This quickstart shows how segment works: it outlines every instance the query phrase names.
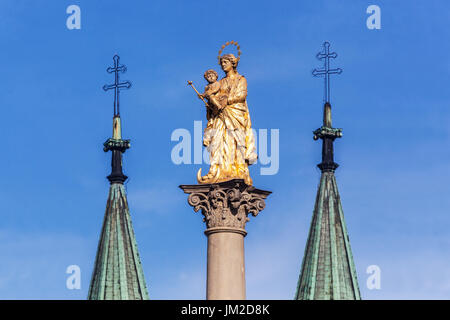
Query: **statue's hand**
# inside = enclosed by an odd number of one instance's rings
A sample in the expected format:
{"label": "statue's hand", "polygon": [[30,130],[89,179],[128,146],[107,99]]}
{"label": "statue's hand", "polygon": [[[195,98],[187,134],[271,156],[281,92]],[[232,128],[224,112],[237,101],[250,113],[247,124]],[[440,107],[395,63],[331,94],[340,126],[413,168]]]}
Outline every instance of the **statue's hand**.
{"label": "statue's hand", "polygon": [[226,106],[232,101],[230,101],[231,99],[227,97],[229,96],[221,96],[219,99],[219,104],[218,108],[221,109],[222,109]]}

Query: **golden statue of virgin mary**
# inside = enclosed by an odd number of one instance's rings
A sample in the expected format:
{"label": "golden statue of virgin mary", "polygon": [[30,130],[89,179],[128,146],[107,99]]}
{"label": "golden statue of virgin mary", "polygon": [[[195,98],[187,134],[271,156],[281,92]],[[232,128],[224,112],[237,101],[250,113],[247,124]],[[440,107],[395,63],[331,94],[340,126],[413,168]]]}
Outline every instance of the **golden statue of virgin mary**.
{"label": "golden statue of virgin mary", "polygon": [[[237,42],[232,41],[226,43],[219,52],[218,61],[226,75],[217,82],[217,73],[213,70],[209,70],[205,73],[205,77],[209,83],[203,94],[199,94],[199,98],[204,99],[207,105],[207,125],[204,133],[203,142],[210,154],[210,170],[205,176],[201,176],[201,168],[197,174],[197,179],[200,184],[216,183],[236,179],[244,179],[246,184],[252,185],[252,179],[250,178],[248,166],[257,160],[256,150],[249,112],[247,104],[247,82],[244,76],[238,73],[237,68],[240,57],[240,48]],[[228,44],[235,44],[238,50],[238,58],[231,54],[220,55]]]}

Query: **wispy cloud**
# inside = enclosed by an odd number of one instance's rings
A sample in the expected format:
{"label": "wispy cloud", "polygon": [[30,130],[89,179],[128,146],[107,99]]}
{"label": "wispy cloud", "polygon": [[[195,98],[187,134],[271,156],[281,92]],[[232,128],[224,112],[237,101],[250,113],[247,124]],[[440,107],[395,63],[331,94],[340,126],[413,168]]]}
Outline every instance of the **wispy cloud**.
{"label": "wispy cloud", "polygon": [[161,181],[158,186],[127,191],[130,208],[143,213],[149,212],[159,214],[167,214],[174,213],[173,209],[181,203],[184,203],[186,200],[181,191],[177,188],[175,183],[171,184],[166,182]]}
{"label": "wispy cloud", "polygon": [[[86,299],[90,278],[90,273],[95,255],[86,238],[74,234],[26,233],[7,231],[1,230],[0,235],[0,250],[2,254],[0,268],[0,299]],[[69,275],[66,272],[66,267],[74,264],[80,266],[81,270],[82,285],[81,290],[70,290],[66,288],[66,280]]]}

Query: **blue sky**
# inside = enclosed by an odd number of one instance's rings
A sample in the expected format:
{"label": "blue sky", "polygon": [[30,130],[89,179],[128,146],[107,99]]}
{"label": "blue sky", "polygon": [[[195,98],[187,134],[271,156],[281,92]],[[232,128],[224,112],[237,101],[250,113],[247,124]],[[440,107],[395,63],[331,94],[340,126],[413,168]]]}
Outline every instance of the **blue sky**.
{"label": "blue sky", "polygon": [[[343,128],[344,137],[335,143],[336,162],[341,165],[336,173],[363,299],[450,299],[450,202],[448,182],[450,178],[450,114],[449,1],[232,1],[120,1],[4,0],[0,2],[1,78],[2,144],[0,197],[2,201],[0,229],[0,299],[86,299],[109,187],[110,154],[103,153],[102,144],[111,134],[112,96],[100,88],[113,80],[105,71],[112,63],[112,56],[118,52],[129,71],[121,78],[131,80],[134,87],[121,95],[123,136],[132,140],[132,148],[125,153],[124,162],[131,213],[149,291],[152,299],[201,299],[205,298],[206,242],[201,216],[190,208],[178,185],[194,183],[199,165],[173,165],[171,133],[179,127],[193,131],[194,121],[204,120],[204,108],[185,82],[192,79],[201,88],[203,71],[212,67],[219,71],[216,59],[221,44],[236,39],[243,49],[238,71],[248,79],[248,101],[254,129],[279,129],[280,168],[276,175],[260,175],[260,163],[250,169],[256,187],[273,191],[265,210],[247,224],[246,251],[247,298],[252,299],[293,299],[319,180],[320,143],[312,140],[312,131],[321,125],[323,82],[310,76],[313,68],[322,66],[315,56],[326,39],[339,56],[332,64],[345,70],[332,80],[333,125]],[[66,8],[73,3],[81,7],[81,30],[66,29]],[[66,267],[79,264],[82,276],[81,290],[66,289]],[[373,3],[381,7],[381,30],[368,30],[366,8]],[[366,268],[375,264],[381,267],[381,290],[368,290]]]}

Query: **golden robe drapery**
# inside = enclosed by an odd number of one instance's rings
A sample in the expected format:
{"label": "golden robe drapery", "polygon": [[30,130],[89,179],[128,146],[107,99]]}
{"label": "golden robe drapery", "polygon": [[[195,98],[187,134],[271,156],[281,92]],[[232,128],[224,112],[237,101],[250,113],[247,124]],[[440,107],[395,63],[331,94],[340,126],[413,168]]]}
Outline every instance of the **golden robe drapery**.
{"label": "golden robe drapery", "polygon": [[199,183],[212,183],[225,181],[237,178],[244,179],[246,184],[252,185],[252,179],[250,178],[248,166],[256,161],[257,157],[253,131],[251,127],[251,122],[246,99],[247,95],[247,82],[245,77],[237,73],[230,77],[226,77],[220,80],[220,89],[217,96],[227,96],[226,105],[222,106],[215,106],[211,105],[212,112],[209,113],[209,117],[206,129],[205,129],[203,142],[208,148],[210,155],[210,169],[207,175],[202,177],[200,168],[197,177]]}

